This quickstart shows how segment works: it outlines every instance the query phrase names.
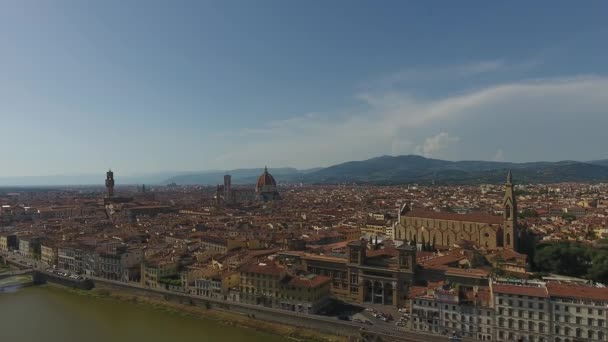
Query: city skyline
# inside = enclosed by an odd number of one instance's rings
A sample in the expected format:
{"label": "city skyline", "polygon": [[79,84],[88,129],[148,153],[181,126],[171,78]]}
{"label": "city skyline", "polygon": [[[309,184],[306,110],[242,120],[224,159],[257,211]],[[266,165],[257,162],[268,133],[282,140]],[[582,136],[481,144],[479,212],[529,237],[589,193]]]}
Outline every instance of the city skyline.
{"label": "city skyline", "polygon": [[603,18],[607,5],[599,2],[584,7],[565,2],[536,7],[477,2],[468,5],[396,3],[380,8],[365,3],[297,4],[273,3],[263,6],[240,2],[183,2],[181,7],[152,1],[142,8],[135,2],[105,2],[85,5],[77,2],[43,3],[17,1],[4,3],[0,12],[0,42],[5,47],[0,59],[0,118],[4,129],[0,141],[6,148],[0,177],[98,173],[111,167],[126,175],[144,172],[218,170],[263,166],[311,168],[386,155],[417,154],[446,160],[548,161],[605,159],[603,127],[608,126],[608,67],[602,62],[608,58],[608,49],[599,43],[608,31],[608,25]]}

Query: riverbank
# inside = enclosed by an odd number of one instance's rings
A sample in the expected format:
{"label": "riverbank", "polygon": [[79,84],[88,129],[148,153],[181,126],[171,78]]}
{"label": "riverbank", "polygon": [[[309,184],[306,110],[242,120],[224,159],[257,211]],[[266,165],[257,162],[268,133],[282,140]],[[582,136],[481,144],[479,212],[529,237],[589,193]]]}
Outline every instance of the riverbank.
{"label": "riverbank", "polygon": [[218,309],[189,305],[180,304],[124,292],[114,289],[95,289],[87,291],[64,287],[59,285],[49,285],[59,287],[71,293],[81,296],[85,296],[100,300],[113,300],[132,303],[138,305],[144,305],[159,310],[165,311],[172,314],[188,316],[196,318],[212,320],[222,325],[238,327],[281,336],[295,340],[304,341],[340,342],[349,340],[345,337],[326,334],[322,332],[253,318],[246,315]]}

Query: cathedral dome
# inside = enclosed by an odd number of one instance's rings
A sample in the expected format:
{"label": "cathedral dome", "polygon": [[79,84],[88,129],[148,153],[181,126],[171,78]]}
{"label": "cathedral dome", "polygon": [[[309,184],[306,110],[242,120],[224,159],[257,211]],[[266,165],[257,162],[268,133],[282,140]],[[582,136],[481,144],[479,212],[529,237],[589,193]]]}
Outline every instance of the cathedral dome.
{"label": "cathedral dome", "polygon": [[276,182],[273,176],[268,172],[267,167],[265,167],[265,169],[262,175],[260,175],[257,181],[256,185],[256,189],[258,192],[261,191],[275,191],[276,189]]}

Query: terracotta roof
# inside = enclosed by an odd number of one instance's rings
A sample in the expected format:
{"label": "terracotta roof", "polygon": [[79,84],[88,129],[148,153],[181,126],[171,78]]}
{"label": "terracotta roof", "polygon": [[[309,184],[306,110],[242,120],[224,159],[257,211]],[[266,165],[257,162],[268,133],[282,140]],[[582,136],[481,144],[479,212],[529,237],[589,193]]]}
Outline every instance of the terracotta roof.
{"label": "terracotta roof", "polygon": [[414,298],[423,295],[425,295],[427,290],[427,287],[415,286],[413,286],[409,289],[408,294],[408,298]]}
{"label": "terracotta roof", "polygon": [[505,260],[517,259],[521,259],[526,260],[527,256],[524,254],[518,253],[510,249],[503,249],[489,255],[490,258],[495,258],[499,256],[500,256]]}
{"label": "terracotta roof", "polygon": [[449,220],[454,221],[475,222],[493,224],[501,224],[503,221],[501,216],[493,215],[481,212],[477,213],[458,214],[454,213],[442,212],[438,212],[427,210],[415,210],[408,212],[405,216],[409,217],[430,219]]}
{"label": "terracotta roof", "polygon": [[240,272],[244,272],[261,274],[270,275],[279,275],[283,273],[285,269],[272,262],[267,263],[250,263],[245,265],[240,268]]}
{"label": "terracotta roof", "polygon": [[318,275],[310,275],[308,276],[295,276],[290,279],[288,285],[296,287],[309,288],[315,288],[327,283],[332,279],[326,276]]}
{"label": "terracotta roof", "polygon": [[452,267],[448,268],[448,269],[445,274],[448,275],[458,276],[465,277],[486,278],[489,276],[489,272],[487,270],[481,269],[464,269]]}
{"label": "terracotta roof", "polygon": [[366,251],[366,256],[369,257],[377,257],[381,256],[390,257],[397,257],[398,255],[398,251],[393,246],[385,248],[374,250],[370,250]]}
{"label": "terracotta roof", "polygon": [[262,189],[263,187],[267,185],[272,186],[276,186],[276,182],[273,176],[268,172],[267,168],[266,167],[262,175],[260,175],[257,181],[256,186],[256,190]]}
{"label": "terracotta roof", "polygon": [[568,283],[552,282],[547,282],[547,289],[550,296],[555,297],[562,297],[599,300],[604,301],[608,301],[608,288],[600,288],[596,287],[577,284]]}
{"label": "terracotta roof", "polygon": [[313,254],[303,253],[301,255],[303,259],[313,260],[324,261],[339,263],[347,263],[347,260],[343,258],[336,257],[323,255],[317,255]]}
{"label": "terracotta roof", "polygon": [[429,268],[430,267],[434,267],[447,265],[456,262],[466,258],[465,257],[464,255],[451,255],[447,254],[449,255],[440,256],[432,258],[425,260],[420,260],[419,262],[421,266]]}
{"label": "terracotta roof", "polygon": [[493,293],[499,293],[517,295],[523,295],[533,297],[537,297],[548,298],[549,296],[545,287],[537,286],[518,285],[502,284],[493,284]]}

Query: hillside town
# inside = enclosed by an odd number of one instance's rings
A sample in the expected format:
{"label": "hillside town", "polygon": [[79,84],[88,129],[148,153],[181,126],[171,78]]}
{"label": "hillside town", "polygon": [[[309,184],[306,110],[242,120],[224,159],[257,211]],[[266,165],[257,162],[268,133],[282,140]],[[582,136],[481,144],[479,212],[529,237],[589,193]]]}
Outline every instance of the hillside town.
{"label": "hillside town", "polygon": [[337,320],[351,321],[367,329],[383,329],[398,333],[416,332],[485,341],[608,341],[608,269],[601,269],[601,262],[608,263],[606,254],[589,257],[588,273],[570,274],[564,267],[553,270],[544,249],[560,244],[601,251],[608,243],[608,184],[565,183],[555,184],[516,184],[517,175],[505,171],[505,184],[380,186],[353,184],[330,185],[279,184],[266,168],[253,186],[233,185],[228,174],[220,186],[146,185],[116,186],[113,171],[106,172],[105,187],[86,187],[0,190],[0,253],[65,277],[100,279],[235,303],[260,306],[308,315],[332,316]]}

